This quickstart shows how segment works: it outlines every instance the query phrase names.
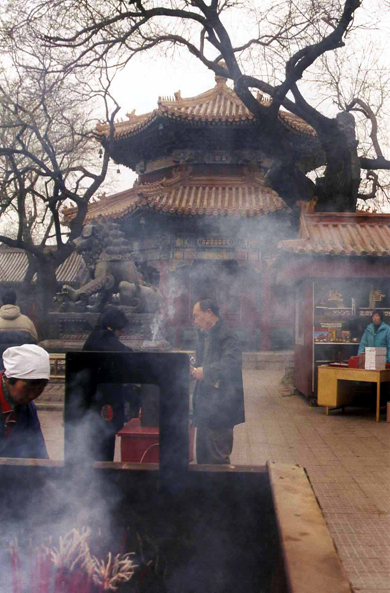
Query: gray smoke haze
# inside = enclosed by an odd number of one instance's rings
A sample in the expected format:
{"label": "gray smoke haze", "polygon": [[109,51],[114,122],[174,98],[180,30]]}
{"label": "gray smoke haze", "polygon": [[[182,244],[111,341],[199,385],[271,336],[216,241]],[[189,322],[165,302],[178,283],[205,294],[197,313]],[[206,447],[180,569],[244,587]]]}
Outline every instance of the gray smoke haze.
{"label": "gray smoke haze", "polygon": [[[263,308],[263,292],[262,275],[266,265],[275,258],[275,245],[278,240],[291,237],[291,228],[285,223],[270,220],[262,226],[261,238],[255,225],[233,225],[228,238],[235,249],[247,254],[252,250],[257,259],[233,260],[234,253],[216,248],[212,251],[225,254],[219,259],[207,259],[207,250],[200,251],[203,255],[191,262],[181,261],[169,275],[165,289],[163,310],[154,316],[151,327],[152,342],[158,340],[173,319],[196,334],[192,324],[192,305],[200,298],[208,296],[216,299],[220,306],[222,317],[240,329],[247,328],[259,334],[252,338],[251,348],[259,349],[261,329],[261,315],[269,315]],[[35,541],[43,541],[48,537],[56,538],[68,532],[71,528],[89,526],[114,551],[117,546],[120,520],[115,509],[124,508],[126,495],[117,479],[107,479],[108,472],[93,469],[96,434],[101,430],[101,418],[83,407],[82,392],[90,376],[81,374],[74,385],[70,386],[75,407],[79,406],[80,420],[67,443],[72,446],[69,455],[75,462],[67,465],[65,479],[43,477],[40,488],[32,488],[28,498],[28,512],[32,514],[29,520],[24,512],[12,522],[7,517],[7,532],[17,534],[23,541],[23,535],[32,530]],[[202,516],[198,507],[197,516],[190,536],[197,541],[181,568],[169,581],[173,591],[179,590],[187,579],[187,591],[197,591],[201,588],[217,593],[226,591],[231,580],[231,570],[234,565],[235,544],[233,534]],[[127,522],[139,528],[144,523],[145,534],[150,518],[138,515],[141,504],[129,502]],[[286,307],[283,299],[274,298],[272,312],[277,319],[286,319]],[[225,221],[214,220],[208,236],[226,235]],[[210,572],[206,578],[199,575],[198,556],[207,564],[206,554],[210,564]],[[208,511],[218,516],[218,501],[214,499],[212,482],[207,497],[214,500]],[[212,569],[213,549],[218,561],[218,571]],[[182,526],[183,538],[187,537],[187,526]],[[199,583],[191,589],[191,580]],[[150,505],[157,505],[156,500],[152,499]],[[36,520],[38,515],[43,518],[40,522]],[[34,478],[30,471],[28,479]]]}

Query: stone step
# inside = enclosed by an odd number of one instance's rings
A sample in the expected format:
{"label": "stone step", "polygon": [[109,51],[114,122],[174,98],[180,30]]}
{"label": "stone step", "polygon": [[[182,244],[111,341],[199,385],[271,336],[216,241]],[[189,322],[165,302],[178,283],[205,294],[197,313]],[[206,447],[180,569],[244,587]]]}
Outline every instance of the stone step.
{"label": "stone step", "polygon": [[47,411],[62,411],[64,408],[64,402],[59,403],[47,402],[44,401],[44,397],[42,400],[42,396],[34,403],[36,403],[36,407],[38,411],[42,410]]}

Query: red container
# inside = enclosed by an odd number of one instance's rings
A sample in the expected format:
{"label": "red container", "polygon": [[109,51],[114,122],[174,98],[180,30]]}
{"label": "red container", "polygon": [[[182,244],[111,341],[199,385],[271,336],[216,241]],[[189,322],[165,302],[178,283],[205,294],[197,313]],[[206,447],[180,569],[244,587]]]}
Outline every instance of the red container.
{"label": "red container", "polygon": [[351,368],[359,368],[359,356],[353,356],[349,358],[348,363],[348,367]]}
{"label": "red container", "polygon": [[[121,437],[121,462],[146,463],[159,463],[159,429],[155,427],[142,427],[139,418],[133,418],[118,432],[118,436]],[[189,461],[193,460],[194,441],[195,429],[191,426],[189,429]]]}

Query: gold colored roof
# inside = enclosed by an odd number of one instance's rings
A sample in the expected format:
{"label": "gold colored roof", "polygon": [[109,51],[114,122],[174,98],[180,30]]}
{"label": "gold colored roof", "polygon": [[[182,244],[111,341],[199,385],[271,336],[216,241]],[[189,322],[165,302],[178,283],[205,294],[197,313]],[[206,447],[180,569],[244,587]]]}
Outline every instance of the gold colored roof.
{"label": "gold colored roof", "polygon": [[[157,118],[161,117],[200,124],[209,122],[213,124],[224,123],[235,125],[249,122],[256,119],[234,92],[226,85],[226,79],[217,77],[217,82],[215,87],[201,94],[191,98],[182,98],[179,90],[174,97],[160,97],[158,101],[158,108],[149,113],[137,116],[134,111],[126,116],[129,120],[115,123],[115,138],[119,139],[135,135],[139,133],[153,123]],[[280,110],[278,116],[281,123],[286,127],[294,132],[310,136],[316,136],[315,130],[300,118],[287,111]],[[97,132],[103,135],[108,132],[108,124],[98,124]],[[258,100],[266,107],[271,105],[271,100],[267,100],[258,92]]]}
{"label": "gold colored roof", "polygon": [[354,213],[324,213],[302,214],[300,224],[300,238],[295,240],[286,240],[279,242],[278,247],[281,251],[291,252],[297,254],[320,255],[374,256],[390,256],[390,214],[374,214],[363,212]]}
{"label": "gold colored roof", "polygon": [[[177,174],[172,178],[153,183],[148,183],[136,186],[131,189],[112,196],[104,197],[89,206],[86,222],[101,216],[113,218],[120,218],[137,210],[147,210],[174,215],[185,216],[205,216],[252,217],[261,216],[287,209],[287,205],[278,195],[275,191],[265,185],[264,178],[258,173],[249,176],[216,177],[196,177],[190,175],[186,172]],[[75,213],[76,209],[66,209],[64,213],[67,220],[71,220]]]}

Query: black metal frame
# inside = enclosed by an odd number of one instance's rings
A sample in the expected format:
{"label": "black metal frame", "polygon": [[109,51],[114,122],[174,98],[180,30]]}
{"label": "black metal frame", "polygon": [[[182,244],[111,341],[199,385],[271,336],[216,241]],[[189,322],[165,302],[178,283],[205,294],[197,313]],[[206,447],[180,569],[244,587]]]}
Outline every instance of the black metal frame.
{"label": "black metal frame", "polygon": [[91,464],[89,451],[79,449],[82,439],[77,438],[84,415],[88,412],[94,390],[99,383],[151,383],[159,386],[160,392],[159,476],[161,489],[173,493],[181,492],[185,487],[188,467],[189,451],[188,421],[189,415],[189,356],[183,353],[115,352],[67,352],[66,357],[66,381],[64,418],[65,428],[65,462],[67,466],[86,464]]}

